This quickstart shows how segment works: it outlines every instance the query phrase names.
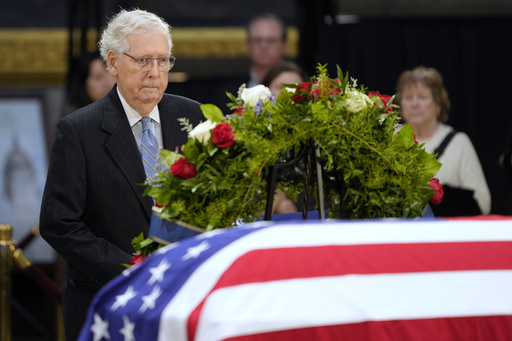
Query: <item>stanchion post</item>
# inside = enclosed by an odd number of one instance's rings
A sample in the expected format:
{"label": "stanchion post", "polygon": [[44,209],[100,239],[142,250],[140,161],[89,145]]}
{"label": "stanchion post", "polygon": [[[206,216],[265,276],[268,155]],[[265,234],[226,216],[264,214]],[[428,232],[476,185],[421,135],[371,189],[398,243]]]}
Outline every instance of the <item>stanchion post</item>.
{"label": "stanchion post", "polygon": [[12,256],[14,248],[14,244],[12,240],[12,225],[0,224],[0,296],[0,340],[5,341],[11,341],[11,306],[12,284]]}

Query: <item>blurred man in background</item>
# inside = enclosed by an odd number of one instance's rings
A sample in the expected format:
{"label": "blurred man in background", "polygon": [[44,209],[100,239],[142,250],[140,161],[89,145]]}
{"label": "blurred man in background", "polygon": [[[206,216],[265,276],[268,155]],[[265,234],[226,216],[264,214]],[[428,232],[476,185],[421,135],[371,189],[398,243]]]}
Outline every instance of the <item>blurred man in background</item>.
{"label": "blurred man in background", "polygon": [[247,27],[247,46],[249,57],[251,61],[250,74],[250,79],[246,87],[251,87],[260,84],[265,75],[271,67],[283,61],[287,50],[287,44],[286,27],[284,23],[280,18],[273,14],[262,14],[251,19]]}

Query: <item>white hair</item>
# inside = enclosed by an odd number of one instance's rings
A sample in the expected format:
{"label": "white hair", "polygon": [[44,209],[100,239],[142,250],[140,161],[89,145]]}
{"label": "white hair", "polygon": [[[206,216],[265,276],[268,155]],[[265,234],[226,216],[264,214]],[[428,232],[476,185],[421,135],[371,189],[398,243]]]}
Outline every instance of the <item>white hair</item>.
{"label": "white hair", "polygon": [[101,39],[98,44],[102,58],[107,62],[107,54],[110,49],[118,54],[121,54],[129,50],[128,35],[135,33],[140,33],[156,31],[162,32],[167,36],[169,45],[169,52],[171,52],[172,47],[171,32],[171,27],[164,19],[154,14],[144,10],[136,9],[128,11],[123,9],[110,20],[105,30],[103,31]]}

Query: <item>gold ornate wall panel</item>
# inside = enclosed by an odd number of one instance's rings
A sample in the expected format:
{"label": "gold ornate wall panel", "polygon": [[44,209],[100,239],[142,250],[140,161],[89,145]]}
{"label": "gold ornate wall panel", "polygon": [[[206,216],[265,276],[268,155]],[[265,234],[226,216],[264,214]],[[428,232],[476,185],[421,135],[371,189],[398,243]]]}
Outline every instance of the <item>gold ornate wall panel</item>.
{"label": "gold ornate wall panel", "polygon": [[68,35],[66,30],[62,29],[4,29],[0,31],[0,85],[38,85],[63,83],[65,79],[67,71],[67,55]]}
{"label": "gold ornate wall panel", "polygon": [[[66,80],[68,65],[68,54],[69,34],[66,29],[0,29],[0,85],[4,86],[15,85],[63,85]],[[172,32],[174,46],[172,51],[179,59],[194,58],[213,58],[217,59],[246,58],[246,33],[243,27],[224,28],[220,27],[203,27],[199,28],[175,28]],[[298,44],[299,36],[297,28],[290,28],[288,33],[289,39],[288,58],[296,58],[298,54]],[[94,50],[96,43],[97,32],[91,30],[87,35],[88,39],[87,46],[88,50]],[[74,41],[79,42],[79,32],[74,32]],[[74,46],[73,52],[75,56],[79,51],[78,46]]]}
{"label": "gold ornate wall panel", "polygon": [[[173,52],[178,58],[243,58],[247,57],[246,44],[246,33],[244,28],[178,28],[173,30],[172,34],[174,43]],[[290,28],[288,31],[289,43],[287,55],[291,58],[295,58],[298,54],[298,40],[299,36],[297,28]]]}

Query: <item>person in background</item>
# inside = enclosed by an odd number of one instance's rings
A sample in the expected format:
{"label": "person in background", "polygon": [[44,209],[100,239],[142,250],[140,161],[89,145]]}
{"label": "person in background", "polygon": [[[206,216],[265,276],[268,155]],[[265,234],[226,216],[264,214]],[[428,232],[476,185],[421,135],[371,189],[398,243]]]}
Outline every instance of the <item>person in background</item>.
{"label": "person in background", "polygon": [[268,87],[273,95],[277,97],[283,88],[283,84],[297,84],[306,81],[307,76],[303,69],[293,62],[289,61],[284,61],[271,67],[262,80],[262,84]]}
{"label": "person in background", "polygon": [[[152,213],[153,199],[148,196],[142,196],[146,179],[154,174],[148,164],[156,165],[148,157],[149,139],[156,146],[174,150],[187,142],[187,135],[177,120],[186,116],[193,125],[198,124],[203,117],[199,102],[182,97],[164,93],[168,85],[168,74],[174,63],[170,27],[163,19],[152,13],[141,10],[122,10],[109,21],[100,41],[100,52],[117,84],[106,96],[60,119],[57,126],[50,157],[48,173],[41,206],[40,221],[40,231],[43,238],[67,261],[63,285],[63,315],[66,341],[76,340],[85,319],[89,305],[98,290],[124,270],[123,264],[130,264],[133,254],[132,239],[142,233],[147,236]],[[158,150],[154,151],[154,156],[158,158]]]}
{"label": "person in background", "polygon": [[424,145],[426,151],[437,155],[438,160],[443,164],[436,176],[443,186],[445,193],[442,204],[432,206],[435,216],[452,216],[489,214],[491,209],[491,195],[477,154],[468,136],[462,132],[456,132],[453,128],[446,124],[449,115],[450,103],[447,91],[444,86],[442,76],[436,69],[419,66],[411,70],[404,71],[399,77],[397,84],[397,103],[400,107],[402,119],[413,128],[417,142]]}
{"label": "person in background", "polygon": [[[306,81],[307,77],[305,72],[298,65],[293,62],[287,61],[283,61],[272,66],[263,78],[262,85],[268,87],[275,98],[279,96],[284,84],[297,84]],[[297,206],[282,190],[277,189],[274,197],[273,210],[272,214],[277,214],[298,212]],[[303,200],[303,196],[299,196]]]}
{"label": "person in background", "polygon": [[66,115],[99,99],[107,95],[114,85],[117,79],[111,75],[107,69],[104,61],[98,51],[93,53],[85,55],[81,62],[78,70],[77,79],[73,84],[69,96],[69,98],[64,108],[63,114]]}
{"label": "person in background", "polygon": [[247,48],[249,57],[251,64],[249,72],[250,78],[247,84],[247,88],[260,84],[264,76],[272,66],[279,63],[284,60],[287,49],[287,36],[286,27],[282,20],[277,16],[273,14],[263,14],[252,18],[248,24],[247,29]]}

